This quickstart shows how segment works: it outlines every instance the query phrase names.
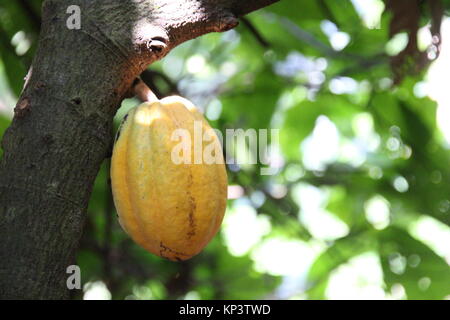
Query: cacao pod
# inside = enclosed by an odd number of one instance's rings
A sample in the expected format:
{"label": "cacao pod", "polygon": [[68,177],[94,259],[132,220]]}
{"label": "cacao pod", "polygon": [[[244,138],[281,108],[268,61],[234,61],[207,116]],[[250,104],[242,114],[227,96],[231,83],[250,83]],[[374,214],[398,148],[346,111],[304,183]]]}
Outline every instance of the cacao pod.
{"label": "cacao pod", "polygon": [[[191,102],[178,96],[172,96],[150,103],[144,103],[130,111],[124,120],[118,133],[113,151],[111,166],[111,177],[113,197],[121,226],[135,242],[153,254],[175,261],[186,260],[199,253],[209,242],[219,229],[225,212],[227,195],[227,176],[220,141],[206,120]],[[208,164],[203,161],[196,163],[192,159],[195,142],[182,149],[190,154],[189,161],[178,163],[174,159],[174,152],[179,144],[172,136],[175,130],[182,129],[194,137],[195,123],[199,124],[209,143],[209,147],[215,150],[215,158],[222,160]]]}

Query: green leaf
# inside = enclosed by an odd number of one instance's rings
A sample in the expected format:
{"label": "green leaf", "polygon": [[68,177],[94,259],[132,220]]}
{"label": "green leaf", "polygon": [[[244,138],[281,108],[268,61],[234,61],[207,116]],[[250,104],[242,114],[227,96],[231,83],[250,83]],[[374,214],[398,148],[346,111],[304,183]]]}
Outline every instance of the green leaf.
{"label": "green leaf", "polygon": [[320,115],[324,115],[334,122],[340,131],[347,133],[352,132],[351,121],[348,120],[361,108],[349,100],[347,96],[341,95],[339,96],[325,93],[320,95],[314,100],[310,100],[306,99],[296,105],[287,111],[284,116],[284,121],[282,129],[280,133],[280,141],[282,149],[289,159],[298,160],[300,153],[300,144],[313,131],[317,119]]}
{"label": "green leaf", "polygon": [[15,95],[19,96],[22,90],[24,83],[24,78],[27,72],[25,67],[20,59],[14,53],[10,52],[2,41],[0,36],[0,56],[10,87]]}
{"label": "green leaf", "polygon": [[369,231],[356,233],[335,241],[332,245],[315,260],[310,269],[308,275],[308,281],[311,287],[308,291],[308,295],[310,299],[324,299],[326,284],[333,270],[350,260],[351,258],[373,249],[375,244],[375,240],[373,232]]}
{"label": "green leaf", "polygon": [[[0,142],[3,138],[3,136],[6,130],[9,126],[11,121],[4,116],[0,114]],[[0,146],[0,160],[3,154],[3,150]]]}
{"label": "green leaf", "polygon": [[220,240],[217,237],[207,248],[206,252],[202,254],[209,272],[202,275],[203,281],[209,276],[214,284],[213,292],[213,296],[205,297],[201,297],[205,299],[210,298],[220,299],[224,297],[228,299],[263,299],[270,292],[275,289],[280,282],[280,277],[266,275],[255,270],[253,266],[253,262],[248,255],[240,257],[232,256]]}
{"label": "green leaf", "polygon": [[275,77],[271,69],[267,67],[254,73],[245,75],[254,79],[250,84],[242,85],[245,79],[241,79],[242,82],[239,85],[236,81],[232,84],[236,87],[231,89],[229,94],[221,96],[221,100],[223,104],[223,115],[224,119],[238,123],[240,128],[264,129],[268,129],[280,95],[283,89],[283,84],[279,78]]}
{"label": "green leaf", "polygon": [[[331,189],[330,198],[326,209],[335,215],[344,222],[350,227],[357,225],[361,225],[366,223],[364,215],[362,214],[364,211],[364,202],[367,196],[366,194],[360,194],[367,192],[366,188],[359,188],[360,193],[352,192],[341,186],[336,186]],[[349,201],[349,197],[353,199],[352,201]]]}
{"label": "green leaf", "polygon": [[427,246],[421,242],[415,239],[404,230],[394,227],[390,227],[378,233],[381,262],[388,291],[396,284],[400,284],[404,287],[408,299],[442,299],[450,294],[450,268],[446,261]]}

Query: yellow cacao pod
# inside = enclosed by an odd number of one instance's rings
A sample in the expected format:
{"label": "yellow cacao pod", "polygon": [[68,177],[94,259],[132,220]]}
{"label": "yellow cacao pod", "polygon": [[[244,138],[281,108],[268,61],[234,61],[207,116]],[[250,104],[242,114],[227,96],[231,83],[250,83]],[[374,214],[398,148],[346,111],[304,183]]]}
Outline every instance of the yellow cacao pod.
{"label": "yellow cacao pod", "polygon": [[[114,148],[111,165],[111,177],[113,197],[121,226],[135,242],[153,254],[175,261],[186,260],[199,253],[216,234],[222,222],[226,206],[227,192],[227,176],[220,141],[208,123],[191,102],[178,96],[172,96],[150,103],[144,103],[130,111],[122,123]],[[196,152],[194,136],[199,127],[207,139],[202,140],[214,154],[216,161],[210,164],[193,159]],[[188,154],[189,161],[174,161],[181,142],[173,137],[175,131],[180,129],[190,135],[192,144],[184,144],[182,149]]]}

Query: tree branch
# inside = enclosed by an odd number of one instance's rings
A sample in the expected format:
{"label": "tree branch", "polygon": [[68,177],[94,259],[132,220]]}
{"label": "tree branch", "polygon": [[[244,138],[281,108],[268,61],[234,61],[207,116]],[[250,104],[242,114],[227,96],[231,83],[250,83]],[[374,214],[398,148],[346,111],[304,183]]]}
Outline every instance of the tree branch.
{"label": "tree branch", "polygon": [[335,50],[327,44],[317,39],[314,35],[303,29],[289,19],[284,17],[277,17],[281,25],[290,33],[299,40],[306,43],[312,47],[313,47],[323,54],[324,56],[336,59],[345,59],[343,60],[352,59],[358,61],[364,61],[366,58],[362,56],[340,51]]}
{"label": "tree branch", "polygon": [[270,48],[270,44],[262,35],[252,23],[248,19],[244,17],[245,18],[241,18],[241,20],[244,24],[249,30],[253,35],[260,45],[264,48]]}

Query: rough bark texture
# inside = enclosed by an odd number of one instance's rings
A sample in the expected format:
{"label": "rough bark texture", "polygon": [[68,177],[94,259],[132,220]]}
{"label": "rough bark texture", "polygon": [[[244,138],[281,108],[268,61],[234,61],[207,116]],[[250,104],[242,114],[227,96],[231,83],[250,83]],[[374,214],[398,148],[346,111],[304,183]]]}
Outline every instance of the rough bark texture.
{"label": "rough bark texture", "polygon": [[[95,0],[47,0],[43,7],[43,18],[39,47],[23,91],[15,110],[15,117],[2,142],[4,156],[0,163],[0,299],[58,299],[70,297],[66,284],[66,268],[73,264],[93,183],[102,162],[111,150],[112,139],[110,135],[113,117],[132,82],[150,63],[165,56],[176,45],[206,33],[225,31],[238,25],[238,17],[277,1],[273,0]],[[67,9],[69,5],[79,5],[81,9],[82,30],[70,30],[66,27]]]}

